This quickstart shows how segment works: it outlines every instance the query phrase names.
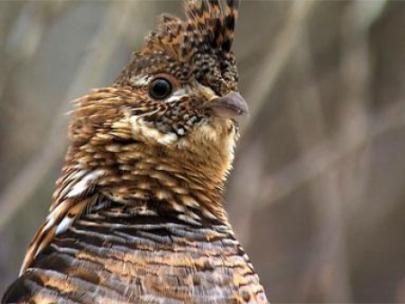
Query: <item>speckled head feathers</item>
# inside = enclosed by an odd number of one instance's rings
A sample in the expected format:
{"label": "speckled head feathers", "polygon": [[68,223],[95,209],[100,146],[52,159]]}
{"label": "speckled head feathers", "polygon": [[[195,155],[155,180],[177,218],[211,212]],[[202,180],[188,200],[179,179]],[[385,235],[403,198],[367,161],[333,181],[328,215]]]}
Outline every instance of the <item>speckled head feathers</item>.
{"label": "speckled head feathers", "polygon": [[[186,16],[185,20],[175,16],[165,14],[160,16],[156,29],[147,36],[144,44],[139,50],[135,52],[132,59],[116,81],[114,86],[120,89],[125,88],[138,95],[139,103],[128,105],[132,112],[160,137],[165,136],[164,142],[182,143],[199,138],[203,145],[216,144],[235,133],[236,123],[229,119],[219,119],[208,105],[212,101],[225,96],[232,96],[237,98],[230,102],[243,100],[238,97],[238,75],[235,57],[231,49],[234,36],[235,25],[238,13],[239,2],[235,0],[222,1],[216,0],[189,0],[183,2]],[[156,79],[163,79],[170,88],[170,93],[164,98],[154,99],[150,90]],[[228,104],[224,107],[226,111],[235,105]],[[247,109],[243,107],[235,110]]]}
{"label": "speckled head feathers", "polygon": [[197,53],[211,51],[229,53],[232,45],[239,1],[233,0],[227,0],[225,5],[222,8],[219,0],[205,0],[201,1],[193,0],[183,2],[187,18],[185,22],[179,18],[168,15],[164,15],[160,18],[157,30],[151,33],[147,39],[147,45],[152,49],[161,47],[165,48],[169,48],[181,59],[186,60]]}
{"label": "speckled head feathers", "polygon": [[234,56],[231,49],[234,38],[235,25],[238,14],[239,0],[228,0],[221,5],[220,0],[186,0],[184,4],[186,16],[185,20],[175,16],[164,14],[159,17],[156,29],[147,36],[143,48],[134,54],[133,59],[117,80],[117,84],[133,86],[137,75],[144,74],[151,74],[159,72],[168,72],[180,81],[188,81],[193,78],[213,88],[216,93],[225,94],[232,90],[237,90],[238,75]]}

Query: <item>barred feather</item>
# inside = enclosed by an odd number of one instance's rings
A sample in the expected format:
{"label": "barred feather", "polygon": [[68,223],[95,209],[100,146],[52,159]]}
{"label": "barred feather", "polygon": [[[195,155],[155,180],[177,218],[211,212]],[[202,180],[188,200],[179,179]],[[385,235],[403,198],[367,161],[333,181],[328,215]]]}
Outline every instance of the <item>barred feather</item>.
{"label": "barred feather", "polygon": [[170,221],[154,214],[130,217],[118,212],[113,212],[115,208],[120,209],[120,205],[112,202],[110,208],[96,214],[89,214],[76,221],[73,227],[62,236],[58,236],[47,249],[45,254],[38,260],[35,267],[28,270],[22,278],[15,283],[6,296],[10,302],[22,299],[15,296],[25,289],[36,295],[28,299],[34,303],[42,303],[61,302],[62,297],[65,303],[222,303],[267,303],[262,288],[258,282],[258,278],[228,226],[220,224],[204,228],[193,227],[180,222]]}

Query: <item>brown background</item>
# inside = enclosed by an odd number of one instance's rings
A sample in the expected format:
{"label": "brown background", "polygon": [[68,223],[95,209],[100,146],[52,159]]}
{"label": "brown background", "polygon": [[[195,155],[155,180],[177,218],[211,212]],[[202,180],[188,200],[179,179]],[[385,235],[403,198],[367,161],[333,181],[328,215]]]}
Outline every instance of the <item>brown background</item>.
{"label": "brown background", "polygon": [[[227,187],[227,208],[235,229],[251,258],[272,302],[405,302],[405,1],[254,1],[246,0],[242,4],[235,49],[239,60],[242,92],[250,104],[250,118],[242,124],[243,132],[233,173]],[[27,244],[46,214],[54,182],[59,172],[66,143],[66,114],[71,105],[67,102],[92,88],[110,84],[154,23],[155,16],[162,12],[181,13],[179,1],[48,1],[0,1],[0,294],[16,275]]]}

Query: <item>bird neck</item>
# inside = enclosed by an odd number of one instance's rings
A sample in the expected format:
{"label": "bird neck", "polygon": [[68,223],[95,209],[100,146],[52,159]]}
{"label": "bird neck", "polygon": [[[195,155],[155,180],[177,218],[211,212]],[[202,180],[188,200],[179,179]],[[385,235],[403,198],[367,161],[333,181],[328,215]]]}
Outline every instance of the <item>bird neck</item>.
{"label": "bird neck", "polygon": [[[90,144],[70,147],[66,159],[66,163],[63,174],[72,176],[72,171],[76,172],[79,177],[78,184],[88,176],[87,187],[91,188],[114,201],[126,204],[141,204],[148,206],[159,206],[167,214],[171,214],[187,222],[194,224],[200,224],[212,222],[226,224],[228,223],[223,204],[223,188],[225,177],[219,175],[220,160],[199,157],[182,151],[169,151],[156,147],[146,147],[140,143],[132,143],[130,144],[119,144],[101,145],[97,147]],[[72,183],[69,179],[61,177],[62,183],[57,188],[64,188],[63,181]],[[88,189],[82,192],[89,193]],[[56,196],[55,199],[63,199]]]}

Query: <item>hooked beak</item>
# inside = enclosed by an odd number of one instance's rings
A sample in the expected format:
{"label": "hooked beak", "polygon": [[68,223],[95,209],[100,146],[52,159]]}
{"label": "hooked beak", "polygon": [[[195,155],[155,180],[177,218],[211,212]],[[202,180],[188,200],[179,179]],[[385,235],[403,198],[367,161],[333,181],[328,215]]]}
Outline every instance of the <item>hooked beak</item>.
{"label": "hooked beak", "polygon": [[248,106],[244,98],[237,92],[231,92],[226,95],[221,97],[213,98],[207,106],[212,109],[216,116],[224,118],[234,118],[238,116],[244,115],[248,113]]}

